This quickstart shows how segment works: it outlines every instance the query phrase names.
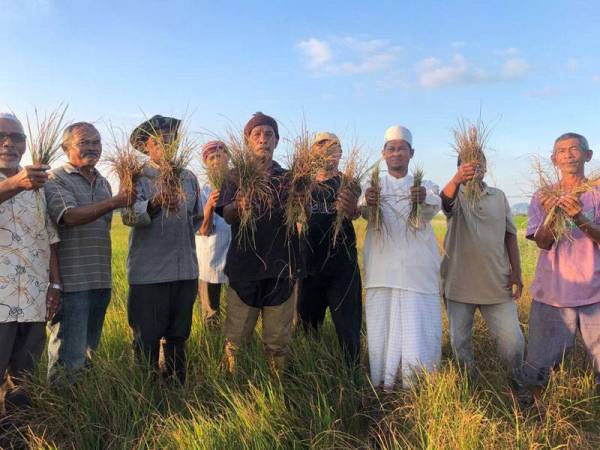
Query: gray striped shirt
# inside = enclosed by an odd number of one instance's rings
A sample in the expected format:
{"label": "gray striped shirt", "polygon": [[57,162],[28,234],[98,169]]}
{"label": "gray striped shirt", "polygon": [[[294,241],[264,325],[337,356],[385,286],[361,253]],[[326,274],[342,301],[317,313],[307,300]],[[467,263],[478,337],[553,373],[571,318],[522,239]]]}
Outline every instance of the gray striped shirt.
{"label": "gray striped shirt", "polygon": [[198,267],[195,243],[195,233],[199,228],[203,211],[200,206],[199,186],[196,176],[186,169],[182,176],[182,182],[186,197],[178,211],[159,210],[152,218],[147,211],[149,201],[156,193],[156,179],[159,172],[151,161],[146,163],[143,174],[136,183],[137,198],[132,208],[122,211],[123,224],[133,227],[129,235],[129,251],[127,261],[127,271],[129,284],[150,284],[198,278]]}
{"label": "gray striped shirt", "polygon": [[74,292],[111,287],[111,243],[110,232],[112,213],[108,213],[96,220],[88,224],[68,227],[61,222],[66,209],[85,206],[105,200],[112,196],[110,184],[101,174],[94,169],[96,176],[92,184],[73,166],[68,163],[50,173],[50,179],[45,186],[48,214],[56,225],[57,223],[61,241],[58,248],[59,265],[64,292]]}

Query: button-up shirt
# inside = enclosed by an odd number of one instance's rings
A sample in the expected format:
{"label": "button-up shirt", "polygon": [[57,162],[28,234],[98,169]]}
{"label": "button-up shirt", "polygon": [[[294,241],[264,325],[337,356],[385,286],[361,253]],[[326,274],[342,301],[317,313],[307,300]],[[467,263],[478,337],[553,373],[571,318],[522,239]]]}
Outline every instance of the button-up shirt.
{"label": "button-up shirt", "polygon": [[123,211],[123,224],[133,227],[129,236],[129,251],[127,261],[127,271],[129,284],[151,284],[198,278],[198,268],[195,241],[195,233],[199,229],[202,217],[202,210],[200,206],[199,187],[196,176],[188,170],[183,170],[182,181],[186,201],[182,201],[178,211],[159,210],[157,214],[150,216],[148,212],[148,203],[157,192],[156,185],[159,172],[155,164],[150,161],[145,165],[143,174],[136,183],[136,201],[132,207]]}
{"label": "button-up shirt", "polygon": [[112,216],[112,211],[91,222],[83,225],[71,226],[65,226],[63,222],[64,213],[71,208],[87,206],[109,199],[112,195],[110,184],[96,169],[91,170],[94,177],[91,182],[74,166],[68,163],[63,166],[51,172],[45,189],[49,215],[57,226],[61,240],[58,251],[59,265],[64,292],[73,292],[97,289],[111,288],[111,242],[110,231]]}
{"label": "button-up shirt", "polygon": [[[46,318],[46,296],[49,280],[50,245],[59,242],[58,232],[47,216],[46,202],[43,188],[37,191],[23,191],[0,204],[0,323],[13,322],[44,322]],[[0,173],[0,181],[5,180],[6,176]]]}

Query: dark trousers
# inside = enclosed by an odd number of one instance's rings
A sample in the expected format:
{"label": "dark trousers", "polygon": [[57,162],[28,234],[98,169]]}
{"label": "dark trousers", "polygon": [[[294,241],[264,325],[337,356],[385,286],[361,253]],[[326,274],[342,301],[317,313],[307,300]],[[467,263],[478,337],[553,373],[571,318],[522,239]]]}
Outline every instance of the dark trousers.
{"label": "dark trousers", "polygon": [[362,320],[362,303],[361,280],[359,270],[357,266],[354,271],[341,275],[310,275],[300,281],[298,300],[298,314],[305,330],[310,331],[318,331],[325,318],[326,311],[328,307],[335,327],[338,339],[348,361],[355,364],[359,361],[360,349],[360,336]]}
{"label": "dark trousers", "polygon": [[3,382],[9,374],[15,388],[6,393],[5,402],[7,413],[14,409],[24,407],[29,404],[29,398],[20,387],[21,382],[26,374],[31,372],[39,360],[44,347],[46,338],[45,323],[41,322],[29,322],[25,323],[13,322],[0,323],[0,378]]}
{"label": "dark trousers", "polygon": [[185,352],[185,343],[189,337],[191,329],[193,308],[198,289],[198,279],[151,284],[144,284],[130,285],[128,300],[128,314],[129,324],[132,330],[134,351],[138,362],[146,362],[159,371],[159,356],[161,339],[163,339],[164,371],[166,376],[171,378],[175,377],[183,384],[185,380],[186,365]]}

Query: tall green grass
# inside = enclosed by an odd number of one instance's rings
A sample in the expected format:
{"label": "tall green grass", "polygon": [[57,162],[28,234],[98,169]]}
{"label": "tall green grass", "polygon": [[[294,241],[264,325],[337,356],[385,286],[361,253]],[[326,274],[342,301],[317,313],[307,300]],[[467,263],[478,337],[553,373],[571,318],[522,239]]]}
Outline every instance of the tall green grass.
{"label": "tall green grass", "polygon": [[[384,449],[411,448],[444,449],[551,448],[600,448],[600,399],[595,396],[591,372],[580,349],[570,356],[562,369],[554,373],[550,386],[537,406],[525,414],[520,412],[513,401],[504,369],[495,356],[494,344],[478,316],[474,332],[476,357],[483,379],[477,386],[471,386],[451,362],[446,326],[443,345],[444,362],[438,373],[424,377],[414,389],[381,396],[370,387],[366,371],[366,351],[362,369],[352,372],[343,364],[333,326],[329,317],[319,338],[308,338],[299,333],[293,339],[291,365],[282,379],[272,377],[263,358],[258,333],[240,364],[240,374],[228,376],[221,365],[223,339],[219,332],[202,326],[197,310],[189,343],[189,374],[186,388],[169,388],[157,385],[133,363],[130,345],[131,338],[127,323],[125,266],[127,231],[116,219],[113,231],[114,289],[100,348],[92,366],[71,389],[49,390],[44,379],[45,361],[41,364],[31,383],[35,407],[27,414],[32,427],[25,434],[31,448],[116,449],[149,448],[172,449],[242,449],[361,448]],[[524,223],[519,224],[519,236],[526,286],[530,283],[537,255],[536,246],[524,239]],[[519,307],[520,319],[526,332],[527,315],[531,299],[527,290]],[[437,217],[433,222],[436,234],[440,240],[445,229],[445,219]],[[360,248],[364,240],[365,223],[359,220],[356,225]]]}

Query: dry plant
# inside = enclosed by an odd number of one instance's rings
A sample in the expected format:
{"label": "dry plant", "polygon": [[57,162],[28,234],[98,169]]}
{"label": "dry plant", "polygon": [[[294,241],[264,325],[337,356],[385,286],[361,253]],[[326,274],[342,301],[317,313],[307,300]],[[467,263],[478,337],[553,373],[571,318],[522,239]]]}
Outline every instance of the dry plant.
{"label": "dry plant", "polygon": [[[419,229],[423,226],[422,210],[422,206],[420,203],[411,201],[411,208],[408,219],[408,223],[410,227],[415,231]],[[413,188],[417,188],[421,187],[424,175],[424,171],[421,167],[417,166],[413,171]]]}
{"label": "dry plant", "polygon": [[111,174],[115,175],[119,180],[120,185],[119,189],[126,193],[128,200],[130,200],[134,192],[135,183],[142,174],[144,166],[144,162],[138,151],[133,148],[128,137],[129,134],[111,128],[112,139],[111,150],[105,158],[105,161],[109,168]]}
{"label": "dry plant", "polygon": [[371,172],[370,179],[370,187],[378,191],[378,193],[376,205],[370,206],[368,208],[368,222],[372,225],[374,229],[377,233],[381,233],[383,230],[383,216],[382,209],[381,186],[381,181],[380,166],[379,161]]}
{"label": "dry plant", "polygon": [[[485,152],[489,131],[480,120],[475,124],[468,123],[464,120],[460,120],[458,126],[453,131],[455,141],[453,146],[457,153],[461,163],[469,163],[478,166],[485,166],[486,162]],[[484,185],[483,180],[477,177],[474,177],[465,183],[464,188],[464,195],[467,201],[467,205],[472,208],[476,207],[484,193]]]}
{"label": "dry plant", "polygon": [[[348,189],[358,197],[361,192],[361,181],[374,165],[367,168],[367,162],[365,158],[361,153],[360,148],[355,144],[348,153],[344,161],[344,167],[341,173],[341,178],[340,187],[338,193]],[[337,211],[332,233],[333,245],[335,247],[339,241],[340,235],[343,229],[344,213],[338,204]]]}
{"label": "dry plant", "polygon": [[54,110],[40,118],[37,108],[35,109],[34,116],[34,121],[27,116],[28,143],[32,161],[36,165],[49,166],[58,159],[60,155],[59,151],[61,147],[61,137],[63,129],[63,124],[68,105],[61,104]]}
{"label": "dry plant", "polygon": [[274,195],[271,183],[262,163],[249,146],[243,134],[229,131],[228,146],[230,154],[231,168],[228,175],[236,189],[236,197],[243,197],[250,206],[240,211],[240,220],[237,238],[239,246],[255,248],[256,221],[264,214],[270,214]]}
{"label": "dry plant", "polygon": [[[563,189],[560,182],[560,173],[556,166],[549,164],[544,164],[540,158],[535,157],[533,160],[533,170],[536,177],[535,183],[536,191],[543,196],[548,196],[558,198],[565,195],[574,195],[578,197],[600,185],[600,173],[594,173],[589,175],[583,183],[568,192]],[[563,238],[572,239],[570,231],[573,227],[572,219],[558,205],[554,205],[548,212],[542,225],[551,232],[556,242]]]}
{"label": "dry plant", "polygon": [[227,164],[220,163],[218,164],[204,164],[205,174],[208,181],[213,190],[220,191],[224,183],[227,176],[228,170]]}

